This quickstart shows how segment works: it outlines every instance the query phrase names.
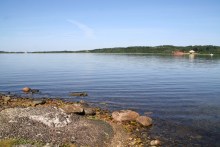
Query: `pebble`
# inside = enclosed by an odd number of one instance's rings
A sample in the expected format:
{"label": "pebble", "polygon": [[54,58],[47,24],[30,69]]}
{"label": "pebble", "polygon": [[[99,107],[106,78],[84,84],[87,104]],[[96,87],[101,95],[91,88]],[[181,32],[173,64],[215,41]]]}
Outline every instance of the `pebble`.
{"label": "pebble", "polygon": [[152,140],[150,143],[151,146],[156,146],[161,145],[161,144],[160,140],[156,139],[157,140]]}

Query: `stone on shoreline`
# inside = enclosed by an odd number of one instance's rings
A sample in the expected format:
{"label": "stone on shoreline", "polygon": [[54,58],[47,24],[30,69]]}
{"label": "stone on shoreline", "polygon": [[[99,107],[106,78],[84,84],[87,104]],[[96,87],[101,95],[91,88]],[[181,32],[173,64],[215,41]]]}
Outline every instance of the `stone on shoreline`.
{"label": "stone on shoreline", "polygon": [[136,112],[131,110],[121,110],[119,111],[114,111],[112,114],[113,121],[114,120],[119,122],[126,121],[131,121],[136,120],[139,116],[140,115]]}
{"label": "stone on shoreline", "polygon": [[68,114],[72,113],[83,114],[84,110],[82,106],[75,104],[67,104],[61,107],[64,111],[64,112]]}
{"label": "stone on shoreline", "polygon": [[32,102],[32,106],[41,105],[46,103],[46,101],[44,100],[35,100]]}
{"label": "stone on shoreline", "polygon": [[152,119],[150,117],[144,116],[140,116],[138,117],[137,117],[136,121],[144,126],[148,126],[152,125]]}
{"label": "stone on shoreline", "polygon": [[31,88],[27,87],[24,87],[22,90],[22,91],[27,93],[31,91]]}
{"label": "stone on shoreline", "polygon": [[[44,98],[40,99],[36,99],[21,97],[14,95],[6,95],[0,93],[0,139],[17,137],[35,141],[39,141],[43,143],[49,143],[53,146],[54,145],[62,145],[62,143],[72,144],[78,146],[109,146],[107,147],[116,146],[126,146],[134,140],[128,140],[129,137],[136,138],[138,139],[137,134],[134,136],[130,136],[130,131],[137,131],[139,127],[144,127],[141,125],[137,125],[136,121],[134,126],[134,121],[139,115],[138,113],[130,110],[125,110],[113,112],[112,116],[114,120],[113,122],[108,110],[103,110],[99,108],[91,107],[85,101],[75,102],[66,102],[59,99],[48,99]],[[11,100],[7,100],[6,104],[3,98],[5,96],[9,96]],[[138,141],[139,142],[135,141],[135,145],[140,145],[143,143]],[[128,121],[124,123],[116,123],[116,121]],[[87,116],[89,115],[96,115],[94,116]],[[33,107],[37,105],[40,106]],[[148,144],[150,142],[145,142]]]}
{"label": "stone on shoreline", "polygon": [[161,145],[161,144],[160,140],[156,139],[154,141],[153,139],[150,143],[151,146],[157,146]]}
{"label": "stone on shoreline", "polygon": [[22,90],[23,92],[28,93],[33,93],[31,94],[39,93],[41,91],[37,89],[32,89],[28,87],[24,87]]}
{"label": "stone on shoreline", "polygon": [[4,101],[4,103],[6,103],[12,98],[9,96],[2,96],[2,98]]}
{"label": "stone on shoreline", "polygon": [[46,106],[40,106],[38,107],[16,108],[8,108],[0,111],[0,139],[9,138],[23,138],[29,140],[38,141],[44,143],[49,143],[53,144],[61,145],[65,143],[73,143],[77,146],[106,146],[106,142],[110,144],[114,134],[112,126],[106,122],[99,120],[91,120],[84,118],[86,117],[79,116],[75,114],[67,114],[59,108],[50,106],[44,107]]}
{"label": "stone on shoreline", "polygon": [[92,108],[84,108],[84,111],[85,115],[95,115],[96,113],[94,109]]}

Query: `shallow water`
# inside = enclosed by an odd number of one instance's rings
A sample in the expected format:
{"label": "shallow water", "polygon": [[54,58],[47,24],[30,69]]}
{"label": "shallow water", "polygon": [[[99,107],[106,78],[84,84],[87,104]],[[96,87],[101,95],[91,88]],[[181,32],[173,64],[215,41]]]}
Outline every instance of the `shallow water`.
{"label": "shallow water", "polygon": [[[220,57],[215,56],[183,56],[179,57],[171,56],[159,56],[144,54],[0,54],[0,91],[5,92],[9,91],[21,95],[21,87],[28,86],[32,88],[39,89],[41,93],[32,97],[64,97],[69,100],[78,100],[82,99],[97,104],[101,102],[101,106],[112,110],[125,109],[133,109],[144,115],[145,112],[154,112],[150,115],[154,120],[154,125],[150,130],[150,134],[155,138],[159,137],[164,141],[164,145],[171,146],[175,145],[184,146],[220,146]],[[75,91],[84,91],[88,92],[89,96],[84,98],[74,97],[70,97],[68,94]]]}

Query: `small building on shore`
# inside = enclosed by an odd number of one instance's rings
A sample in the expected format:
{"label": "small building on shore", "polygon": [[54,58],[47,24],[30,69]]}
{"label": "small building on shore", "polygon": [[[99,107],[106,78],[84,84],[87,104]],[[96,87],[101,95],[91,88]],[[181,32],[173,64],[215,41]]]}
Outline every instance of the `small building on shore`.
{"label": "small building on shore", "polygon": [[190,50],[189,53],[190,54],[194,54],[196,52],[194,50]]}

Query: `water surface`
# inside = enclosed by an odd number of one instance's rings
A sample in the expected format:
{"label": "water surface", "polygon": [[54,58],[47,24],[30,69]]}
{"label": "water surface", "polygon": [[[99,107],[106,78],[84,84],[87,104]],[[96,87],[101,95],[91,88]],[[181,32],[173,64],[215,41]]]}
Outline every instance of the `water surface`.
{"label": "water surface", "polygon": [[103,102],[108,105],[101,105],[112,110],[127,109],[133,109],[144,115],[145,112],[154,112],[150,115],[154,120],[154,125],[150,130],[150,134],[156,138],[162,138],[164,145],[174,146],[172,145],[207,146],[220,146],[220,57],[215,56],[184,56],[180,57],[170,56],[159,56],[143,54],[0,54],[0,91],[5,92],[10,91],[17,94],[21,94],[21,88],[27,86],[41,90],[40,94],[34,96],[55,97],[64,97],[70,100],[79,100],[83,98],[76,97],[69,97],[69,92],[78,91],[86,91],[90,95],[82,99],[96,104]]}

